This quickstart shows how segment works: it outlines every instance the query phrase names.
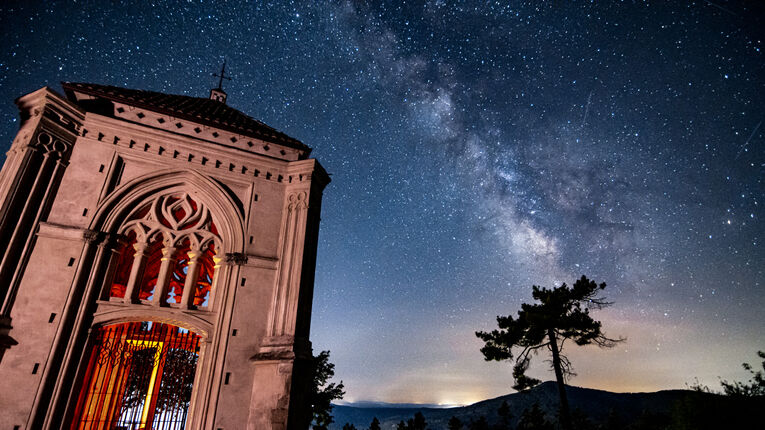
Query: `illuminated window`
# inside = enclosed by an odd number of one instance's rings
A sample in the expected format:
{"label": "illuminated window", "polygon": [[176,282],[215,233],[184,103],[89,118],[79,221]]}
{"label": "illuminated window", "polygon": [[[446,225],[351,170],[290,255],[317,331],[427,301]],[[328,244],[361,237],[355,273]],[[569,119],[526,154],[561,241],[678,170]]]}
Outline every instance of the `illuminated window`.
{"label": "illuminated window", "polygon": [[184,288],[189,268],[191,245],[189,240],[185,239],[175,251],[176,257],[175,265],[170,277],[166,302],[169,303],[177,304],[181,302]]}
{"label": "illuminated window", "polygon": [[193,304],[196,306],[207,306],[214,277],[215,265],[215,245],[211,242],[208,247],[203,251],[198,259],[197,265],[199,266],[199,270]]}
{"label": "illuminated window", "polygon": [[188,330],[168,324],[147,321],[117,324],[101,327],[95,331],[93,345],[90,351],[87,370],[84,377],[72,428],[80,430],[113,429],[135,430],[144,429],[183,429],[186,422],[199,352],[199,336]]}
{"label": "illuminated window", "polygon": [[134,258],[136,240],[136,236],[135,232],[130,232],[127,237],[127,240],[123,242],[117,250],[118,254],[118,259],[116,263],[117,267],[116,268],[114,277],[110,292],[110,297],[119,298],[124,298]]}
{"label": "illuminated window", "polygon": [[158,279],[163,252],[163,241],[161,235],[156,235],[153,239],[149,241],[148,245],[144,251],[145,259],[143,274],[138,295],[139,300],[152,300]]}
{"label": "illuminated window", "polygon": [[120,230],[127,237],[117,250],[115,274],[109,292],[110,299],[120,299],[132,303],[149,302],[185,308],[192,307],[205,307],[209,305],[214,286],[215,274],[220,257],[215,253],[221,251],[219,234],[209,210],[186,193],[176,193],[157,197],[140,205],[127,219]]}

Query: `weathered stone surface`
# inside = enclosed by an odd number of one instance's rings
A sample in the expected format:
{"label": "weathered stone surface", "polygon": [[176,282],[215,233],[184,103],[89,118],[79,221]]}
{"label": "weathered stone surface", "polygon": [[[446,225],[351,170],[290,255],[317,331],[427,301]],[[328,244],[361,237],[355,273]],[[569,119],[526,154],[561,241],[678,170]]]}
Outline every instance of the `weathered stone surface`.
{"label": "weathered stone surface", "polygon": [[[98,327],[129,321],[154,321],[186,328],[202,337],[186,428],[263,429],[306,429],[305,410],[290,399],[305,398],[305,364],[310,356],[310,314],[321,195],[330,178],[316,160],[307,158],[311,148],[227,107],[221,111],[239,118],[236,127],[213,118],[198,119],[190,109],[174,116],[167,106],[152,105],[153,100],[181,100],[148,92],[131,102],[131,90],[108,94],[115,87],[81,84],[66,84],[67,99],[46,87],[17,99],[23,123],[0,173],[0,300],[0,405],[0,422],[12,429],[66,429],[76,417],[79,385],[87,370],[90,336]],[[203,303],[195,298],[202,258],[211,258],[209,297]],[[142,278],[158,264],[153,299],[142,299]],[[151,244],[159,236],[162,253],[152,261]],[[171,277],[186,266],[185,284],[174,284]],[[207,112],[214,100],[199,99],[195,105]],[[126,284],[119,294],[111,287],[121,279]]]}

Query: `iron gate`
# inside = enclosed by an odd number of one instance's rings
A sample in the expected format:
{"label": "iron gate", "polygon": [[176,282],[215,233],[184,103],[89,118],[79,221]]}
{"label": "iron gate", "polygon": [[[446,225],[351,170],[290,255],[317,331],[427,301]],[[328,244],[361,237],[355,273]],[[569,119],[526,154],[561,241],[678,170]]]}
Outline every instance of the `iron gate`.
{"label": "iron gate", "polygon": [[71,428],[81,430],[177,430],[185,427],[198,356],[200,337],[194,333],[176,326],[148,321],[117,324],[101,327],[96,331],[85,377],[83,381],[75,419]]}

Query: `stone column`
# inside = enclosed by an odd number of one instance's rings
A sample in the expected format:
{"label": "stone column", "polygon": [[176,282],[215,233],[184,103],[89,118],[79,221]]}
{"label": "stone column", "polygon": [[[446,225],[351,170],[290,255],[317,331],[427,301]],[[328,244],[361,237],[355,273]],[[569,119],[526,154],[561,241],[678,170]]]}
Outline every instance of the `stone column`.
{"label": "stone column", "polygon": [[154,292],[152,303],[153,306],[160,306],[166,303],[167,290],[171,276],[175,266],[176,260],[176,252],[177,248],[173,247],[169,241],[165,241],[165,245],[162,251],[163,255]]}
{"label": "stone column", "polygon": [[4,255],[0,264],[0,283],[7,283],[8,292],[5,297],[0,314],[9,315],[15,295],[14,286],[14,275],[21,265],[19,260],[19,256],[24,257],[19,251],[25,244],[34,231],[34,225],[32,225],[30,218],[33,211],[39,207],[40,202],[36,197],[50,181],[46,181],[46,171],[48,170],[52,160],[49,153],[43,154],[43,160],[40,168],[37,173],[30,190],[26,191],[27,197],[22,210],[18,218],[14,229],[8,241],[4,246]]}
{"label": "stone column", "polygon": [[181,308],[188,309],[192,303],[191,302],[194,296],[197,284],[199,274],[198,259],[201,254],[200,248],[194,247],[188,253],[188,260],[187,271],[182,296],[179,303]]}
{"label": "stone column", "polygon": [[133,263],[131,267],[131,271],[129,276],[124,297],[124,303],[134,303],[138,294],[137,288],[141,287],[136,285],[141,282],[145,264],[146,257],[145,252],[148,245],[146,242],[138,242],[133,245],[135,250]]}
{"label": "stone column", "polygon": [[271,313],[269,320],[268,335],[274,337],[294,335],[295,315],[300,287],[300,280],[305,237],[305,228],[308,205],[308,198],[307,191],[291,192],[287,198],[286,217],[280,237],[280,263],[276,288]]}
{"label": "stone column", "polygon": [[[10,286],[11,292],[8,296],[6,309],[9,313],[15,299],[15,294],[26,266],[26,262],[36,239],[35,235],[36,229],[44,213],[51,202],[51,195],[56,183],[59,172],[67,165],[59,159],[55,159],[55,165],[49,179],[42,198],[31,223],[32,229],[30,233],[26,235],[24,245],[21,254],[21,259],[17,262],[15,270],[12,277]],[[46,159],[49,154],[45,154]]]}
{"label": "stone column", "polygon": [[211,283],[211,287],[208,302],[207,309],[213,309],[213,304],[215,299],[215,295],[216,289],[219,289],[218,285],[221,273],[221,264],[224,260],[223,256],[219,253],[221,252],[219,248],[216,248],[216,253],[213,257],[214,266],[213,273],[213,277]]}
{"label": "stone column", "polygon": [[[99,295],[101,299],[109,300],[111,295],[111,290],[120,256],[120,250],[127,244],[128,238],[125,236],[117,234],[111,234],[107,236],[106,241],[107,248],[109,252],[108,257],[105,257],[107,261],[106,270],[102,287],[102,289]],[[90,231],[91,236],[99,233]],[[124,302],[124,297],[128,294],[126,291],[122,299]]]}

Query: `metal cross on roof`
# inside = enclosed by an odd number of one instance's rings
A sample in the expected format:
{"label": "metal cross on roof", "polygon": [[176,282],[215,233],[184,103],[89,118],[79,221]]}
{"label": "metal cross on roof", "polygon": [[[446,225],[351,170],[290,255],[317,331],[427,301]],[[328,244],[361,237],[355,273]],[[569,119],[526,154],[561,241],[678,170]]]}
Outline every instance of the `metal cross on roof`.
{"label": "metal cross on roof", "polygon": [[226,62],[224,58],[224,60],[221,72],[220,74],[214,73],[213,72],[212,76],[221,78],[219,80],[219,84],[217,88],[218,89],[222,91],[222,85],[223,79],[226,79],[230,81],[232,79],[230,76],[226,76],[225,73],[225,68]]}

